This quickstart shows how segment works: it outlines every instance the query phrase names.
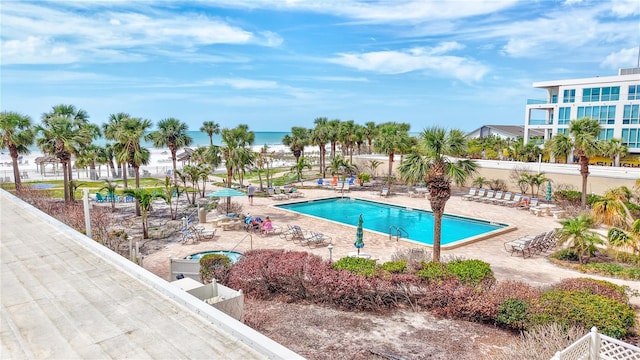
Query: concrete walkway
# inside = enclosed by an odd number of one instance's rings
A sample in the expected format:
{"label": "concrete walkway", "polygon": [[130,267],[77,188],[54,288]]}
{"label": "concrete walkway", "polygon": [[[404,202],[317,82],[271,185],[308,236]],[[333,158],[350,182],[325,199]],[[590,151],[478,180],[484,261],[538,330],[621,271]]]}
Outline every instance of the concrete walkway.
{"label": "concrete walkway", "polygon": [[295,353],[116,254],[0,189],[1,309],[1,343],[0,354],[3,359],[145,359],[232,359],[301,358]]}

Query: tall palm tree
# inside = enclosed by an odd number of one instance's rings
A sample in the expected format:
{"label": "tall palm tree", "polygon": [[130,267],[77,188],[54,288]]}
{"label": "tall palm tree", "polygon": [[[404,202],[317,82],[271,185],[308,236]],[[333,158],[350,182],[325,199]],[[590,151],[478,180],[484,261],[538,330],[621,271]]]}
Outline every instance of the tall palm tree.
{"label": "tall palm tree", "polygon": [[353,161],[352,157],[353,155],[353,139],[356,129],[355,124],[353,120],[349,120],[340,123],[338,137],[342,145],[342,152],[345,158],[348,154],[351,164]]}
{"label": "tall palm tree", "polygon": [[581,205],[582,209],[586,209],[587,203],[587,181],[589,173],[589,158],[595,154],[597,150],[596,144],[600,131],[600,126],[598,120],[587,118],[580,118],[570,122],[569,127],[569,133],[572,135],[575,152],[579,159],[580,169],[580,173],[582,177],[582,192]]}
{"label": "tall palm tree", "polygon": [[560,222],[562,227],[557,233],[557,237],[560,243],[569,242],[569,246],[576,251],[581,264],[588,260],[594,253],[596,249],[596,245],[604,243],[599,235],[593,231],[590,230],[594,223],[593,219],[588,215],[583,213],[574,218],[565,219]]}
{"label": "tall palm tree", "polygon": [[388,164],[387,187],[391,193],[392,175],[393,163],[395,154],[408,146],[411,142],[408,132],[410,128],[410,124],[402,123],[389,122],[379,125],[378,136],[374,143],[374,148],[376,152],[382,153],[388,155]]}
{"label": "tall palm tree", "polygon": [[62,116],[49,117],[40,125],[36,127],[36,131],[39,135],[36,141],[38,145],[44,153],[53,155],[57,157],[62,165],[63,171],[64,192],[65,202],[69,202],[73,201],[73,197],[71,193],[69,185],[72,181],[71,161],[71,157],[80,146],[90,143],[92,135],[86,131],[86,128],[79,126],[78,122]]}
{"label": "tall palm tree", "polygon": [[327,126],[328,138],[330,145],[330,158],[333,159],[336,155],[336,151],[337,143],[339,140],[339,129],[341,121],[338,119],[333,119],[326,124]]}
{"label": "tall palm tree", "polygon": [[306,169],[311,169],[311,165],[306,157],[301,157],[297,163],[290,168],[290,170],[296,173],[298,182],[302,181],[302,172]]}
{"label": "tall palm tree", "polygon": [[[86,110],[78,109],[73,105],[61,104],[52,107],[50,112],[42,114],[42,125],[46,127],[55,119],[64,119],[71,124],[72,131],[78,135],[75,139],[75,144],[67,148],[69,155],[66,168],[68,180],[66,186],[73,183],[73,173],[71,163],[71,157],[78,154],[80,148],[91,145],[92,140],[100,137],[100,130],[98,126],[88,122],[89,116]],[[69,201],[74,201],[74,191],[69,191]]]}
{"label": "tall palm tree", "polygon": [[32,145],[35,139],[35,135],[30,117],[16,112],[5,112],[0,113],[0,149],[9,149],[9,154],[12,158],[12,162],[14,175],[14,181],[17,193],[20,194],[22,190],[21,178],[19,168],[18,157],[22,154],[29,154],[28,146]]}
{"label": "tall palm tree", "polygon": [[184,123],[174,118],[168,118],[160,121],[157,123],[158,130],[150,133],[145,136],[145,140],[151,140],[154,146],[159,148],[162,147],[167,146],[171,154],[174,177],[174,181],[177,181],[177,176],[175,173],[177,169],[176,158],[178,149],[188,146],[192,143],[192,138],[187,132],[189,127]]}
{"label": "tall palm tree", "polygon": [[373,122],[366,122],[364,128],[364,136],[366,137],[367,141],[367,152],[370,153],[372,152],[372,143],[378,132],[378,130],[377,125]]}
{"label": "tall palm tree", "polygon": [[[107,123],[102,125],[102,130],[106,140],[120,141],[115,137],[121,132],[121,123],[126,119],[131,117],[128,113],[119,112],[121,113],[110,114]],[[118,165],[118,174],[115,173],[115,169],[111,161],[110,166],[112,169],[112,173],[114,178],[118,177],[123,176],[124,180],[124,188],[127,188],[126,173],[126,162],[122,163],[116,160]],[[111,152],[114,159],[116,151],[113,144],[107,144],[107,152]]]}
{"label": "tall palm tree", "polygon": [[[248,126],[244,124],[240,124],[236,128],[228,129],[222,129],[221,134],[223,145],[220,150],[225,163],[225,167],[227,171],[227,176],[226,183],[227,187],[231,187],[234,173],[243,174],[245,167],[253,163],[253,154],[250,148],[255,139],[255,134],[248,130]],[[230,206],[230,197],[227,197],[227,206]]]}
{"label": "tall palm tree", "polygon": [[558,133],[550,139],[545,144],[545,150],[547,150],[551,156],[557,160],[562,158],[568,164],[570,162],[568,157],[572,154],[573,142],[571,138],[567,135],[562,133]]}
{"label": "tall palm tree", "polygon": [[282,140],[283,145],[288,146],[292,152],[295,158],[295,161],[297,164],[304,151],[304,147],[309,144],[309,130],[303,127],[291,127],[291,135],[285,135]]}
{"label": "tall palm tree", "polygon": [[441,231],[442,218],[446,203],[451,195],[451,184],[463,185],[477,170],[478,164],[471,160],[452,160],[448,155],[457,154],[464,151],[465,145],[464,137],[460,137],[457,131],[447,131],[442,128],[435,127],[425,130],[421,133],[417,151],[408,154],[399,167],[399,173],[413,173],[412,178],[423,176],[429,189],[430,202],[434,218],[434,226],[433,261],[440,262]]}
{"label": "tall palm tree", "polygon": [[326,165],[326,146],[329,141],[329,132],[328,121],[326,117],[322,117],[314,119],[315,128],[311,130],[309,137],[310,143],[318,146],[320,155],[319,164],[319,171],[322,177],[326,176],[325,163]]}
{"label": "tall palm tree", "polygon": [[202,126],[200,127],[200,131],[205,133],[209,136],[210,140],[210,144],[212,147],[213,143],[212,138],[214,134],[220,134],[220,126],[219,124],[214,122],[215,121],[204,121]]}
{"label": "tall palm tree", "polygon": [[75,164],[77,168],[84,167],[88,166],[90,171],[89,176],[90,180],[98,180],[98,175],[96,171],[96,164],[100,157],[103,152],[102,148],[96,145],[90,144],[92,145],[81,147],[78,151]]}

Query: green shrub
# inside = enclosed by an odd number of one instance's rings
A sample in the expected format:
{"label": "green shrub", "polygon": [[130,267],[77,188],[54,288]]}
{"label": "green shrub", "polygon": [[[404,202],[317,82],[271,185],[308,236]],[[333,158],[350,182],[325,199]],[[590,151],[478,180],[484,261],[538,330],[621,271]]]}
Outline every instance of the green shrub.
{"label": "green shrub", "polygon": [[607,297],[583,291],[552,290],[543,294],[533,314],[530,319],[533,324],[543,324],[554,322],[565,325],[578,325],[588,328],[595,326],[604,334],[617,338],[621,338],[627,335],[635,324],[635,313],[629,305]]}
{"label": "green shrub", "polygon": [[406,273],[407,269],[407,262],[404,260],[398,260],[396,261],[389,261],[384,263],[379,267],[383,270],[387,271],[391,273]]}
{"label": "green shrub", "polygon": [[567,291],[582,291],[592,294],[604,296],[611,299],[617,300],[624,304],[628,303],[631,288],[625,286],[621,286],[605,280],[600,280],[589,278],[567,278],[569,279],[564,279],[554,287],[557,289]]}
{"label": "green shrub", "polygon": [[431,283],[441,283],[448,278],[450,278],[452,275],[446,268],[445,264],[438,262],[422,262],[422,268],[416,272],[416,276],[425,280]]}
{"label": "green shrub", "polygon": [[446,263],[446,270],[457,277],[464,284],[476,286],[485,281],[496,281],[489,263],[479,260],[471,259],[469,260],[456,260]]}
{"label": "green shrub", "polygon": [[501,324],[506,325],[514,329],[524,329],[526,326],[526,321],[530,304],[522,300],[513,298],[509,298],[499,305],[498,310],[498,314],[496,317],[496,321]]}
{"label": "green shrub", "polygon": [[373,276],[377,273],[376,262],[377,261],[368,259],[356,257],[344,257],[337,261],[332,264],[332,268],[338,270],[346,270],[354,273],[358,275],[369,276]]}
{"label": "green shrub", "polygon": [[552,258],[563,261],[579,261],[579,258],[577,253],[572,249],[563,249],[558,251],[551,255]]}
{"label": "green shrub", "polygon": [[200,260],[200,272],[201,280],[205,283],[209,283],[214,277],[217,268],[228,268],[231,264],[230,258],[224,255],[220,254],[208,254],[203,256]]}

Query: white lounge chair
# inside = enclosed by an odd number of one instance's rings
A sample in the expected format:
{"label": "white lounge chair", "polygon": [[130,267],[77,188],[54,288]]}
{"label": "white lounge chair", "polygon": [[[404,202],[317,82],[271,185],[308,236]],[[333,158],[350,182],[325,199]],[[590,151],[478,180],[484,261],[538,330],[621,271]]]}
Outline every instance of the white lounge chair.
{"label": "white lounge chair", "polygon": [[478,194],[472,197],[471,196],[471,200],[476,201],[478,201],[483,198],[487,194],[486,189],[482,188],[480,190],[479,188]]}
{"label": "white lounge chair", "polygon": [[513,195],[512,192],[506,192],[503,198],[495,201],[494,203],[500,205],[504,205],[507,203],[505,202],[511,201]]}
{"label": "white lounge chair", "polygon": [[468,194],[462,196],[462,200],[471,200],[473,196],[475,196],[477,192],[477,188],[473,187],[471,187]]}
{"label": "white lounge chair", "polygon": [[389,195],[389,188],[385,187],[383,187],[380,193],[380,196],[385,196],[385,197]]}
{"label": "white lounge chair", "polygon": [[502,191],[497,191],[494,198],[490,201],[487,201],[495,204],[503,198],[504,194],[504,192]]}
{"label": "white lounge chair", "polygon": [[479,199],[478,201],[484,202],[488,202],[486,203],[493,201],[494,198],[496,193],[494,190],[488,190],[488,191],[485,197]]}

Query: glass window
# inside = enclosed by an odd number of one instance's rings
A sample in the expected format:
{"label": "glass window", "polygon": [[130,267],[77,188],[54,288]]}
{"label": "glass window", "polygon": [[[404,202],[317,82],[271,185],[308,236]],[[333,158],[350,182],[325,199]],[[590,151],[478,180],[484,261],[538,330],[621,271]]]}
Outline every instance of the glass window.
{"label": "glass window", "polygon": [[558,99],[558,95],[557,94],[553,94],[552,96],[551,103],[557,103]]}
{"label": "glass window", "polygon": [[601,89],[599,88],[592,88],[591,91],[591,100],[592,102],[596,102],[600,100],[600,93]]}
{"label": "glass window", "polygon": [[623,114],[623,118],[622,123],[625,124],[636,124],[640,123],[640,105],[625,105],[624,107]]}
{"label": "glass window", "polygon": [[629,86],[628,95],[628,100],[640,100],[640,85],[631,85]]}
{"label": "glass window", "polygon": [[619,101],[620,87],[618,86],[615,87],[611,87],[611,91],[610,100],[613,101]]}
{"label": "glass window", "polygon": [[569,107],[560,107],[559,109],[558,120],[558,124],[562,125],[563,124],[568,124],[570,120],[570,112],[571,108]]}
{"label": "glass window", "polygon": [[602,88],[602,101],[609,101],[610,97],[610,93],[611,89],[610,87],[604,87],[606,88]]}
{"label": "glass window", "polygon": [[558,134],[564,134],[566,135],[568,131],[568,129],[566,128],[559,128],[558,130]]}
{"label": "glass window", "polygon": [[590,88],[587,88],[583,89],[583,95],[582,102],[590,102],[591,96],[591,90]]}
{"label": "glass window", "polygon": [[574,103],[575,101],[575,89],[570,89],[568,90],[564,90],[563,93],[563,103]]}

